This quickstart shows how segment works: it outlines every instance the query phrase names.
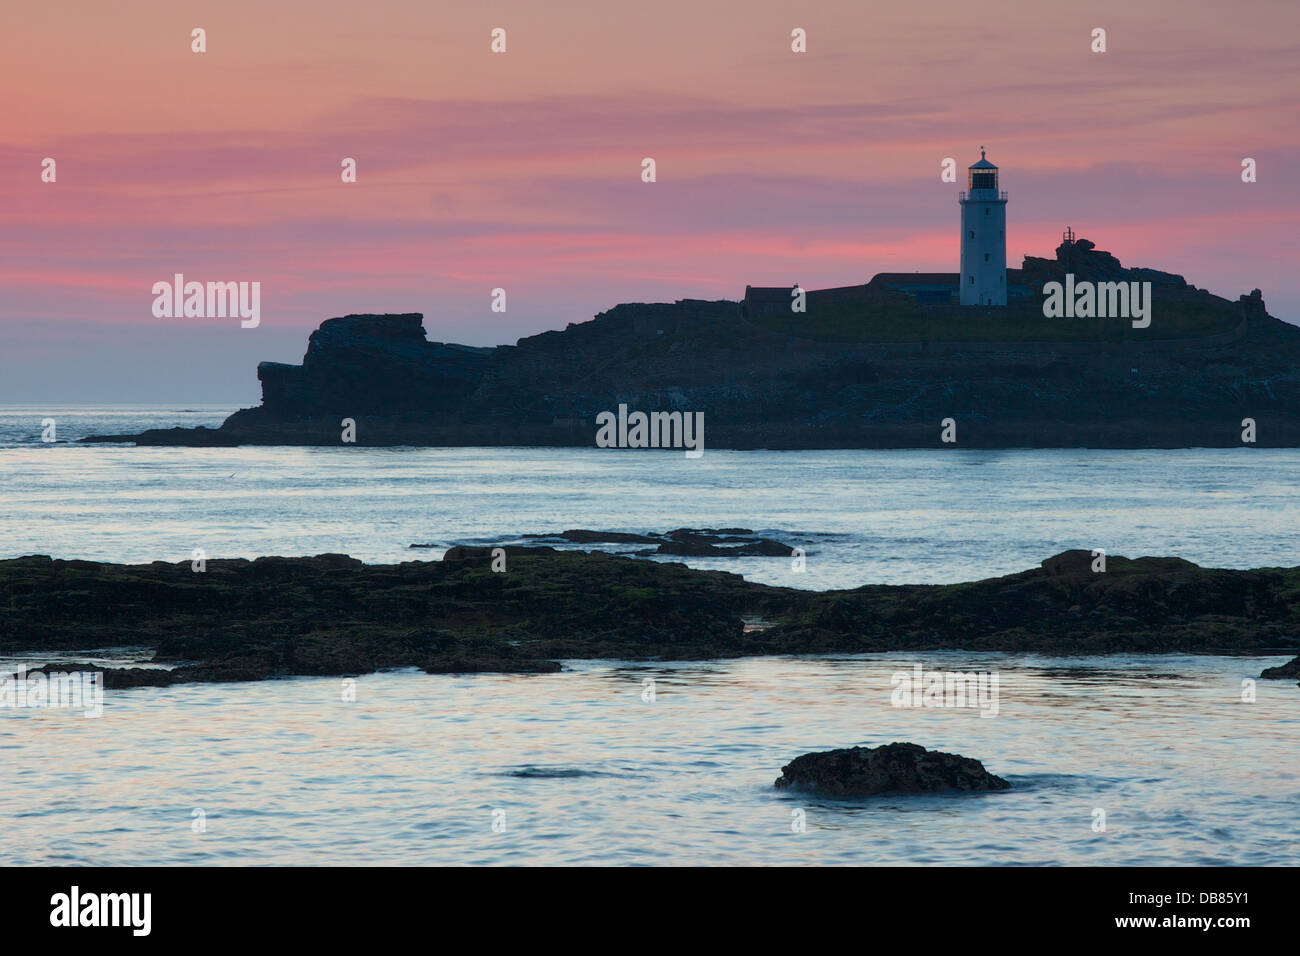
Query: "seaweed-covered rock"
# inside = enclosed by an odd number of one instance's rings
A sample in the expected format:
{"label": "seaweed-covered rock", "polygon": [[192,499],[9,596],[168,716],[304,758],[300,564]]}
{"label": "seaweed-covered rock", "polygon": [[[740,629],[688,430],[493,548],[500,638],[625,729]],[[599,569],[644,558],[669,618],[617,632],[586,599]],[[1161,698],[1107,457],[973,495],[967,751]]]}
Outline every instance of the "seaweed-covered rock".
{"label": "seaweed-covered rock", "polygon": [[343,555],[210,560],[201,574],[189,562],[122,565],[34,556],[0,561],[0,654],[83,655],[88,649],[152,648],[150,663],[172,665],[172,670],[107,669],[106,687],[368,673],[377,669],[417,667],[429,672],[547,672],[567,658],[694,660],[778,654],[893,652],[937,649],[1078,654],[1146,652],[1267,654],[1292,645],[1300,628],[1300,568],[1208,569],[1174,558],[1109,558],[1106,573],[1077,570],[1055,575],[1043,568],[981,581],[947,585],[869,586],[847,591],[818,592],[760,584],[726,572],[565,548],[507,546],[504,565],[491,547],[450,548],[442,561],[370,566]]}
{"label": "seaweed-covered rock", "polygon": [[886,793],[930,793],[950,791],[988,791],[1009,789],[1010,783],[988,772],[979,760],[954,754],[932,751],[916,744],[896,742],[875,748],[857,747],[805,754],[782,768],[782,776],[775,781],[775,787],[805,787],[831,796],[860,797]]}

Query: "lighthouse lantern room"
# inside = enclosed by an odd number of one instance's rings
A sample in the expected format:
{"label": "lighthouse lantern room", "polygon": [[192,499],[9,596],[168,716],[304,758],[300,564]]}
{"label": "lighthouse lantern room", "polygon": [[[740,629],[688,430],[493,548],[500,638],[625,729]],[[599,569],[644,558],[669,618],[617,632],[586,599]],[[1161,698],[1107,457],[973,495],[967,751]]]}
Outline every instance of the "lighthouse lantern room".
{"label": "lighthouse lantern room", "polygon": [[986,159],[985,150],[981,146],[981,159],[968,168],[968,191],[960,194],[961,217],[960,300],[961,305],[1005,305],[1007,296],[1006,281],[1006,244],[1005,237],[1007,192],[999,192],[998,167]]}

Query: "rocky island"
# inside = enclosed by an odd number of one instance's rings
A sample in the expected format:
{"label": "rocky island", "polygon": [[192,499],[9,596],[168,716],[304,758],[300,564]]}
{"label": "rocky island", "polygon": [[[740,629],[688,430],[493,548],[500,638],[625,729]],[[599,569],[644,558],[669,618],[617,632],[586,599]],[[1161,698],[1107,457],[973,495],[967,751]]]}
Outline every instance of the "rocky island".
{"label": "rocky island", "polygon": [[[961,307],[951,301],[956,275],[880,274],[864,285],[806,292],[805,312],[792,311],[790,290],[747,289],[743,300],[620,305],[583,323],[521,339],[516,345],[485,348],[426,341],[422,314],[350,315],[327,320],[312,334],[301,365],[261,362],[262,405],[234,412],[219,428],[158,429],[132,435],[98,435],[82,440],[160,445],[340,445],[343,418],[355,422],[355,445],[480,446],[593,446],[597,415],[625,404],[632,408],[704,414],[710,447],[779,449],[941,447],[942,420],[954,419],[956,447],[1229,447],[1243,444],[1244,419],[1252,419],[1257,446],[1300,447],[1300,329],[1268,315],[1258,289],[1232,302],[1196,288],[1175,274],[1128,267],[1084,239],[1059,246],[1054,259],[1026,257],[1020,269],[1007,270],[1008,305]],[[1141,329],[1120,318],[1045,318],[1043,288],[1070,275],[1081,281],[1150,283],[1151,325]]]}

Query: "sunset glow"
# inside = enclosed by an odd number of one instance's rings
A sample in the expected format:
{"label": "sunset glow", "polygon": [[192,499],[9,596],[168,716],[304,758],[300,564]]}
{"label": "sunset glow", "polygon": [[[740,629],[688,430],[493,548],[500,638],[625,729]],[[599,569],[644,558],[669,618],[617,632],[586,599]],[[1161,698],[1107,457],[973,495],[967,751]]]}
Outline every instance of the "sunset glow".
{"label": "sunset glow", "polygon": [[[739,297],[747,283],[820,287],[858,283],[881,271],[955,271],[957,185],[939,182],[939,162],[951,155],[963,170],[985,143],[1008,191],[1008,259],[1050,254],[1067,224],[1128,264],[1165,268],[1231,299],[1258,285],[1273,315],[1300,318],[1295,62],[1297,7],[1263,2],[1235,20],[1175,2],[1097,4],[1068,14],[1007,3],[981,3],[979,23],[956,1],[880,10],[842,1],[795,12],[780,3],[660,4],[622,11],[600,2],[568,3],[562,12],[514,2],[441,9],[424,3],[230,2],[185,9],[163,2],[11,10],[2,83],[8,111],[0,153],[2,399],[180,397],[135,387],[145,342],[186,363],[203,353],[221,368],[194,398],[251,398],[250,361],[299,358],[304,334],[326,317],[357,311],[424,311],[430,338],[491,345],[582,320],[619,302]],[[258,330],[151,317],[149,286],[177,271],[205,279],[261,281],[264,321]],[[1089,52],[1089,29],[1103,24],[1111,40],[1105,56]],[[793,56],[788,39],[793,26],[807,30],[808,54]],[[491,288],[509,289],[508,314],[488,311]],[[508,53],[489,53],[489,31],[508,29]],[[357,159],[358,182],[339,182],[342,158]],[[1257,160],[1259,182],[1241,183],[1240,161]],[[207,53],[190,52],[192,27],[207,30]],[[57,183],[40,181],[42,158],[57,159]],[[658,182],[640,182],[640,161],[656,159]],[[114,367],[90,369],[108,348]]]}

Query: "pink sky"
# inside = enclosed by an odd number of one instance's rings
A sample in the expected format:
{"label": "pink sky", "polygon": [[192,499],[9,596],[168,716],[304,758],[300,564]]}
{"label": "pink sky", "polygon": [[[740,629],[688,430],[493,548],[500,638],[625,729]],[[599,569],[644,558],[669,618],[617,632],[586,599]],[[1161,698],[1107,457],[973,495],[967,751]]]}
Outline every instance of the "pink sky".
{"label": "pink sky", "polygon": [[[619,302],[739,297],[746,283],[818,287],[861,283],[880,270],[956,271],[958,192],[984,143],[1008,191],[1008,259],[1050,254],[1066,224],[1129,264],[1166,269],[1226,297],[1261,287],[1272,314],[1300,322],[1300,159],[1300,84],[1296,79],[1300,8],[1290,0],[1225,3],[1218,12],[1179,0],[1064,5],[933,0],[913,4],[735,2],[626,4],[565,0],[548,4],[225,0],[211,3],[137,2],[7,5],[0,63],[6,118],[0,138],[0,401],[256,401],[255,362],[299,360],[309,331],[327,317],[361,311],[424,311],[429,338],[491,345],[584,319]],[[262,326],[252,330],[223,319],[154,319],[150,286],[178,271],[195,280],[262,282]],[[939,182],[940,160],[957,159],[963,182]],[[508,53],[489,52],[491,28],[507,29]],[[340,182],[341,158],[357,159],[358,183]],[[1089,52],[1092,28],[1106,28],[1108,53]],[[190,30],[207,29],[207,53],[190,53]],[[508,312],[490,312],[491,288],[507,289]],[[57,159],[58,183],[39,181],[44,156]],[[1240,161],[1257,159],[1259,182],[1241,183]],[[807,30],[808,53],[790,52],[792,28]],[[659,181],[641,183],[640,162],[655,157]]]}

